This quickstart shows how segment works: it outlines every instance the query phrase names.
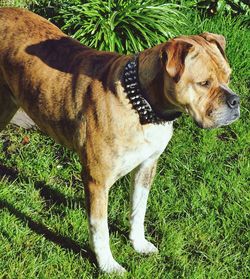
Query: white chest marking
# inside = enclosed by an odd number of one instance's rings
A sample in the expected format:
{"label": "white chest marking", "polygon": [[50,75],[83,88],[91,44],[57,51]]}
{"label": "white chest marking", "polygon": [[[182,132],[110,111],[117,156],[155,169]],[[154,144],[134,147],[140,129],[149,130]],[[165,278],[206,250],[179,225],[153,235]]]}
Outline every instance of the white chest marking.
{"label": "white chest marking", "polygon": [[140,164],[151,157],[155,159],[159,157],[164,150],[172,136],[173,131],[173,127],[172,122],[170,122],[163,125],[148,125],[142,130],[136,145],[133,146],[125,151],[121,153],[117,167],[120,171],[119,173],[119,177],[124,176]]}

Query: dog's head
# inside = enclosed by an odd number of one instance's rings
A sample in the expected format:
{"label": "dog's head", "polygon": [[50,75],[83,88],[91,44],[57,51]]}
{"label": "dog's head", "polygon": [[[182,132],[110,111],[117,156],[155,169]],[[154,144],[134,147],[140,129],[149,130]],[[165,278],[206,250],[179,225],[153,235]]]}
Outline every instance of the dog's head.
{"label": "dog's head", "polygon": [[199,35],[175,38],[166,43],[161,53],[161,57],[165,71],[164,78],[164,95],[167,100],[176,110],[188,112],[199,126],[203,128],[213,128],[229,124],[238,118],[240,114],[239,105],[239,97],[228,87],[231,70],[225,56],[225,40],[223,36],[210,33],[204,33]]}

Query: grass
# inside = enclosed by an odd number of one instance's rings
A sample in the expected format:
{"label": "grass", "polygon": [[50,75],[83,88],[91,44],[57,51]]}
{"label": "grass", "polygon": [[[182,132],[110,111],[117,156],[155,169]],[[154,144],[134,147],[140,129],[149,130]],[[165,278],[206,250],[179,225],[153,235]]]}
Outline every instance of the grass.
{"label": "grass", "polygon": [[[214,279],[235,278],[247,278],[249,274],[249,175],[250,171],[249,154],[249,143],[250,139],[249,128],[249,53],[250,31],[240,26],[239,21],[234,22],[228,18],[216,18],[204,20],[189,14],[191,24],[183,33],[197,33],[203,31],[219,32],[225,35],[228,41],[227,51],[233,70],[232,87],[241,97],[241,118],[230,126],[214,130],[201,130],[194,125],[189,117],[181,117],[175,124],[175,133],[167,149],[161,157],[149,201],[146,219],[146,229],[148,238],[159,247],[160,252],[157,256],[144,257],[134,252],[128,240],[129,222],[128,224],[129,176],[118,181],[111,191],[109,209],[109,217],[112,250],[116,259],[129,271],[125,278],[209,278]],[[87,223],[84,202],[83,186],[80,180],[80,166],[76,155],[64,149],[39,132],[27,131],[9,126],[0,136],[0,227],[0,278],[109,278],[99,273],[88,247]],[[26,135],[30,140],[27,145],[23,140]]]}
{"label": "grass", "polygon": [[34,0],[0,0],[0,6],[10,6],[15,7],[26,8],[30,5],[34,4],[38,1]]}

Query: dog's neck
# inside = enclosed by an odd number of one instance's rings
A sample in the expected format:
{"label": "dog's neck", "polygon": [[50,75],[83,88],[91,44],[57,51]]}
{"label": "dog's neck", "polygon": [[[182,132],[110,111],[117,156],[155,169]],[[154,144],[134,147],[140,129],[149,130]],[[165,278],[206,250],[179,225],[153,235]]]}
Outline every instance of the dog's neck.
{"label": "dog's neck", "polygon": [[144,96],[143,90],[142,90],[138,76],[138,55],[134,56],[133,60],[128,61],[124,69],[123,76],[123,80],[125,88],[125,91],[129,100],[132,105],[133,109],[136,110],[139,116],[140,122],[142,125],[152,123],[156,124],[160,124],[165,121],[159,117],[153,110],[151,106]]}
{"label": "dog's neck", "polygon": [[[138,54],[133,57],[133,59],[128,61],[124,69],[123,75],[123,79],[125,91],[129,100],[132,105],[133,109],[138,113],[141,125],[152,123],[153,124],[162,124],[165,122],[172,121],[180,116],[182,112],[170,111],[172,112],[164,111],[164,114],[153,108],[150,101],[146,93],[150,86],[147,84],[142,84],[139,75],[139,56]],[[154,75],[150,75],[152,80],[157,79],[157,74],[160,70],[158,66],[157,71],[154,71]],[[142,75],[149,76],[149,73],[146,67]],[[147,78],[144,80],[148,80]]]}

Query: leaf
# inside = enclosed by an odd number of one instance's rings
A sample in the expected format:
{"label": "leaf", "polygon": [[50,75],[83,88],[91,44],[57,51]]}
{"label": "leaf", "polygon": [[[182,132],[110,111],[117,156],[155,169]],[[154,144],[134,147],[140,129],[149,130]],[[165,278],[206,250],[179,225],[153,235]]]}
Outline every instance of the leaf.
{"label": "leaf", "polygon": [[60,1],[61,4],[55,4],[59,11],[53,20],[61,22],[62,30],[77,39],[89,46],[104,50],[114,50],[120,52],[134,52],[164,41],[170,37],[180,34],[183,30],[183,26],[187,25],[187,20],[179,5],[170,4],[163,1],[143,0],[133,1],[135,0],[94,0],[82,1],[78,0],[66,1]]}

